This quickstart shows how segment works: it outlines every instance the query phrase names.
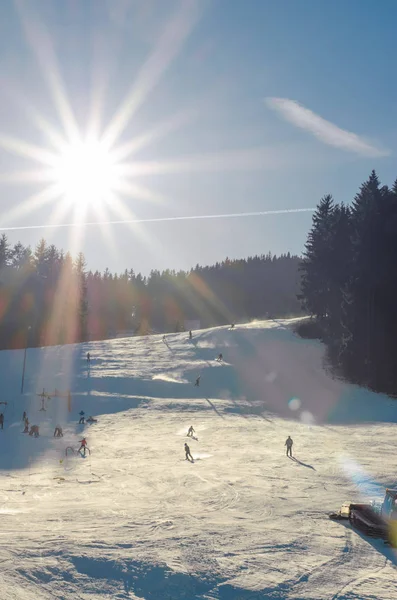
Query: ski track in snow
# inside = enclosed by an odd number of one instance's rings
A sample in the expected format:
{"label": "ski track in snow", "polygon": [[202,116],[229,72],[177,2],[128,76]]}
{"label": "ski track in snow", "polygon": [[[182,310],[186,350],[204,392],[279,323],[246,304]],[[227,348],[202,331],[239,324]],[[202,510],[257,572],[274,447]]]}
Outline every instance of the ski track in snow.
{"label": "ski track in snow", "polygon": [[[159,336],[120,339],[77,345],[27,350],[25,396],[19,394],[23,351],[0,352],[3,399],[8,399],[4,431],[0,431],[0,598],[15,600],[59,599],[216,600],[288,599],[339,600],[397,599],[396,553],[378,540],[369,540],[341,523],[330,521],[327,515],[348,499],[359,501],[396,484],[394,447],[397,404],[389,399],[332,379],[323,369],[323,347],[317,342],[300,340],[289,330],[290,322],[272,321],[196,332],[191,342],[185,334],[168,335],[166,345]],[[72,390],[72,411],[69,415],[65,398],[47,400],[45,413],[36,394],[43,390]],[[64,455],[66,446],[76,447],[84,434],[92,454],[84,458]],[[38,440],[21,433],[23,409],[32,423],[41,425]],[[97,424],[81,426],[77,424],[80,409],[99,418]],[[285,457],[284,441],[289,433],[294,440],[293,459]],[[188,442],[195,462],[185,461],[183,442]],[[56,423],[63,425],[64,438],[52,438]],[[185,437],[190,424],[194,426],[196,439]],[[214,361],[220,350],[224,354],[225,364]],[[93,356],[89,369],[84,358],[87,351]],[[198,388],[192,384],[200,373],[202,378]]]}

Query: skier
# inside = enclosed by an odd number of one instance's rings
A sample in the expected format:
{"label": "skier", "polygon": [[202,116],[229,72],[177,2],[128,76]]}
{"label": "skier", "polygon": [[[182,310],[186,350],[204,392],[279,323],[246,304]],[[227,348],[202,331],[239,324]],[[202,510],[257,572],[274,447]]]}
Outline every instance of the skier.
{"label": "skier", "polygon": [[195,431],[193,427],[194,426],[190,426],[188,430],[187,435],[189,437],[193,437],[193,433],[195,433]]}
{"label": "skier", "polygon": [[186,460],[191,460],[193,462],[194,460],[191,454],[189,446],[188,446],[186,442],[184,445]]}
{"label": "skier", "polygon": [[29,433],[29,421],[27,417],[26,417],[24,421],[24,428],[23,433]]}
{"label": "skier", "polygon": [[201,376],[202,375],[198,376],[195,383],[195,387],[199,387],[200,383]]}
{"label": "skier", "polygon": [[79,415],[80,415],[79,425],[80,424],[84,424],[85,420],[84,414],[85,415],[84,411],[80,411]]}
{"label": "skier", "polygon": [[89,452],[88,446],[87,448],[87,443],[85,438],[84,438],[79,442],[81,445],[78,451],[79,453],[83,448],[83,453],[85,457],[86,452],[86,448]]}
{"label": "skier", "polygon": [[87,354],[87,364],[90,365],[90,361],[91,359],[89,351]]}
{"label": "skier", "polygon": [[285,443],[285,446],[287,446],[286,455],[291,457],[292,459],[292,449],[293,441],[289,435]]}
{"label": "skier", "polygon": [[232,323],[230,327],[230,329],[234,329],[235,325],[235,323]]}
{"label": "skier", "polygon": [[63,433],[62,428],[58,425],[57,425],[54,432],[54,437],[63,437]]}
{"label": "skier", "polygon": [[3,431],[4,420],[4,416],[2,412],[0,415],[0,426]]}
{"label": "skier", "polygon": [[192,339],[193,335],[192,337],[192,332],[193,331],[189,330],[189,339]]}
{"label": "skier", "polygon": [[30,436],[39,437],[39,426],[35,425],[32,425],[30,429],[29,434]]}
{"label": "skier", "polygon": [[216,360],[220,362],[223,362],[223,355],[224,354],[220,353],[217,358]]}
{"label": "skier", "polygon": [[24,411],[23,413],[23,417],[22,419],[24,423],[27,417],[26,411]]}

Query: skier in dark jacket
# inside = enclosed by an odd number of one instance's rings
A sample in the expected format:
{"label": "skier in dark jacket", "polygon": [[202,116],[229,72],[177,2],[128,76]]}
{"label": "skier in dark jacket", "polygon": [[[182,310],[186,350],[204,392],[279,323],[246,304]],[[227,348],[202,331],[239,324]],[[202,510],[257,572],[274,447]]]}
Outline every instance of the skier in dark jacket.
{"label": "skier in dark jacket", "polygon": [[185,459],[193,462],[194,459],[193,458],[191,454],[189,446],[188,446],[186,442],[184,445],[185,453]]}
{"label": "skier in dark jacket", "polygon": [[0,425],[1,429],[3,429],[4,421],[4,416],[2,412],[0,415]]}
{"label": "skier in dark jacket", "polygon": [[194,426],[190,426],[188,430],[187,435],[189,437],[193,437],[193,433],[195,433],[195,431],[193,427]]}
{"label": "skier in dark jacket", "polygon": [[85,420],[84,414],[85,415],[84,411],[80,411],[80,417],[79,424],[84,424]]}
{"label": "skier in dark jacket", "polygon": [[24,428],[23,433],[29,433],[29,421],[27,417],[25,417],[24,424]]}
{"label": "skier in dark jacket", "polygon": [[199,387],[200,383],[201,376],[198,376],[195,383],[195,387]]}
{"label": "skier in dark jacket", "polygon": [[192,332],[193,331],[189,330],[189,339],[192,339],[193,335],[192,337]]}
{"label": "skier in dark jacket", "polygon": [[39,437],[39,426],[37,425],[32,425],[30,429],[29,434],[30,436]]}
{"label": "skier in dark jacket", "polygon": [[90,365],[90,363],[91,357],[89,351],[87,354],[87,364]]}
{"label": "skier in dark jacket", "polygon": [[286,448],[287,446],[286,455],[292,457],[292,449],[293,441],[291,437],[289,435],[285,443]]}
{"label": "skier in dark jacket", "polygon": [[54,431],[54,437],[63,437],[63,433],[62,428],[58,425],[57,425]]}

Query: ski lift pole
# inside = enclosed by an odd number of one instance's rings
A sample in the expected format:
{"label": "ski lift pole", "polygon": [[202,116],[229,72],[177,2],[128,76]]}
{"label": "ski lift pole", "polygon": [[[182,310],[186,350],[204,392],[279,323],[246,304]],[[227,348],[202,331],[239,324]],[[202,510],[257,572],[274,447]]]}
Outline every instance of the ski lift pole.
{"label": "ski lift pole", "polygon": [[25,347],[24,352],[23,368],[22,372],[21,389],[21,394],[23,394],[24,388],[25,366],[26,368],[26,359],[28,344],[29,332],[31,328],[30,325],[27,330],[27,335]]}

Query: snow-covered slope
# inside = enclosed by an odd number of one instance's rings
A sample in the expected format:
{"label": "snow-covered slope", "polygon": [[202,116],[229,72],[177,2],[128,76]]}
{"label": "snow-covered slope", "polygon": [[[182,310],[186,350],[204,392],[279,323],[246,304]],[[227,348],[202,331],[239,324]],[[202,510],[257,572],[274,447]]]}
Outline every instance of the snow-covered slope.
{"label": "snow-covered slope", "polygon": [[[396,486],[395,429],[397,402],[333,380],[324,369],[322,345],[298,339],[284,322],[261,322],[229,329],[219,328],[196,333],[191,342],[185,334],[168,335],[166,345],[161,336],[122,339],[72,346],[27,350],[25,394],[20,396],[23,351],[0,352],[1,400],[8,401],[4,430],[0,432],[0,599],[21,600],[122,598],[151,600],[186,599],[350,599],[397,598],[395,552],[380,542],[363,538],[348,527],[327,519],[327,512],[337,509],[345,501],[382,495],[385,486]],[[68,412],[66,398],[52,398],[40,412],[41,400],[36,394],[43,390],[72,390],[72,413]],[[76,448],[83,435],[87,437],[91,457],[65,456],[66,446]],[[39,439],[22,434],[22,411],[27,410],[30,422],[40,425]],[[97,425],[77,425],[80,409],[99,418]],[[289,433],[294,440],[294,461],[285,456],[284,441]],[[183,445],[188,440],[195,463],[185,461]],[[52,433],[56,424],[63,425],[64,437],[56,440]],[[194,426],[198,440],[185,438],[189,425]],[[85,352],[92,353],[91,369],[87,370]],[[200,387],[193,386],[196,376],[201,375]],[[222,351],[224,365],[214,360]]]}

